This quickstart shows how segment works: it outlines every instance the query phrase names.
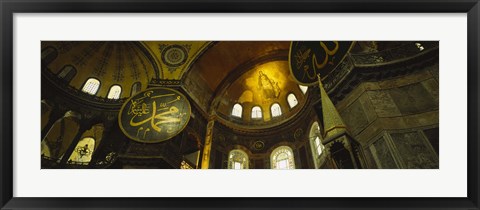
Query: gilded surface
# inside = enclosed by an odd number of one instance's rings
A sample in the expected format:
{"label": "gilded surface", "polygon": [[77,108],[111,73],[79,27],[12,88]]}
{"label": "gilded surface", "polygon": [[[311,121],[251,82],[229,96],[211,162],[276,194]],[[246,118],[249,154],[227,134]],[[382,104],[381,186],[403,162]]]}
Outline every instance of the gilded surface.
{"label": "gilded surface", "polygon": [[183,130],[189,120],[191,112],[190,104],[183,94],[175,90],[167,88],[154,88],[152,89],[148,89],[132,97],[123,105],[119,115],[119,125],[124,134],[133,140],[148,143],[155,143],[164,141],[173,137]]}

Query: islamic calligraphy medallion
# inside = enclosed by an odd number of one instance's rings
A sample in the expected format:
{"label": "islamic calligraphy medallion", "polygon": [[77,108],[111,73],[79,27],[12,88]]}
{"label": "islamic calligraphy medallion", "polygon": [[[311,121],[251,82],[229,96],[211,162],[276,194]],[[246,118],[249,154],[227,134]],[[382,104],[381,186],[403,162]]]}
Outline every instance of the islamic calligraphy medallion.
{"label": "islamic calligraphy medallion", "polygon": [[290,71],[294,78],[299,84],[306,85],[312,85],[318,83],[317,74],[320,74],[323,78],[327,77],[329,73],[331,73],[346,56],[352,47],[354,42],[348,41],[295,41],[290,44],[289,61]]}
{"label": "islamic calligraphy medallion", "polygon": [[175,90],[168,88],[151,88],[137,94],[124,103],[119,113],[118,119],[119,125],[123,133],[131,139],[137,141],[145,143],[158,143],[169,139],[175,136],[183,130],[189,121],[191,113],[191,107],[186,97],[181,93]]}

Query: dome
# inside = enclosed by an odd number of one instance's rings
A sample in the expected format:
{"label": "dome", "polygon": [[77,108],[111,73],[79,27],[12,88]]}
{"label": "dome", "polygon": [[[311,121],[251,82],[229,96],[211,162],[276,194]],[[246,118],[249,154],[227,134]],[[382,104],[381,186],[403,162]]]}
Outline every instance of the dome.
{"label": "dome", "polygon": [[101,98],[118,99],[130,97],[134,93],[146,89],[148,84],[152,78],[156,77],[156,68],[153,61],[152,63],[139,42],[106,42],[102,41],[92,42],[73,42],[42,42],[42,60],[48,71],[61,79],[71,87]]}

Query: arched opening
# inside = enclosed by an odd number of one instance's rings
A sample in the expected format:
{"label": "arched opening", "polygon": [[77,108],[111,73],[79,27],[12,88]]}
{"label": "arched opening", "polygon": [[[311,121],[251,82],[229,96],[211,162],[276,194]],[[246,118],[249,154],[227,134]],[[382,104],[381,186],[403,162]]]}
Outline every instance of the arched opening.
{"label": "arched opening", "polygon": [[261,119],[262,117],[262,111],[260,107],[261,106],[254,106],[252,109],[251,114],[251,118],[254,119]]}
{"label": "arched opening", "polygon": [[295,169],[295,166],[293,152],[291,148],[287,146],[280,146],[275,149],[271,154],[271,168],[274,169]]}
{"label": "arched opening", "polygon": [[241,118],[242,117],[243,107],[238,103],[237,103],[233,106],[232,110],[232,114],[231,112],[232,116],[233,116]]}
{"label": "arched opening", "polygon": [[248,163],[249,165],[248,156],[244,151],[237,149],[234,150],[232,150],[229,152],[228,161],[228,168],[231,169],[248,169]]}
{"label": "arched opening", "polygon": [[98,90],[100,85],[100,81],[94,78],[89,78],[84,85],[82,89],[82,91],[91,95],[95,95],[96,94]]}
{"label": "arched opening", "polygon": [[321,142],[320,128],[318,122],[314,122],[310,128],[309,139],[310,144],[313,158],[315,166],[315,168],[319,168],[321,164],[321,159],[320,157],[323,151],[324,147],[324,146]]}
{"label": "arched opening", "polygon": [[290,107],[291,108],[295,107],[298,103],[298,101],[295,95],[296,94],[290,93],[287,97],[287,101]]}
{"label": "arched opening", "polygon": [[110,99],[119,99],[121,92],[121,87],[118,85],[114,85],[110,88],[107,98]]}

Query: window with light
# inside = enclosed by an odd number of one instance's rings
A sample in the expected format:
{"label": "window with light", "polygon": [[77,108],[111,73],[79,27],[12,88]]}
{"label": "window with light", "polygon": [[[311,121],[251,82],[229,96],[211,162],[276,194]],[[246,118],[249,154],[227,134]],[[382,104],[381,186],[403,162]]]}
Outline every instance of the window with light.
{"label": "window with light", "polygon": [[278,103],[274,103],[271,107],[271,113],[272,117],[277,117],[282,115],[282,113],[280,105]]}
{"label": "window with light", "polygon": [[299,85],[299,87],[303,94],[305,94],[307,92],[308,88],[308,86]]}
{"label": "window with light", "polygon": [[280,146],[273,151],[271,155],[271,168],[274,169],[295,169],[294,159],[293,152],[291,148],[287,146]]}
{"label": "window with light", "polygon": [[291,108],[295,107],[298,103],[298,101],[296,97],[293,93],[290,93],[287,97],[287,101],[290,107]]}
{"label": "window with light", "polygon": [[238,103],[234,105],[232,109],[232,116],[233,116],[241,118],[242,116],[243,107],[239,104]]}
{"label": "window with light", "polygon": [[251,115],[252,119],[261,119],[262,117],[262,111],[260,107],[258,106],[254,106],[252,109]]}
{"label": "window with light", "polygon": [[249,164],[248,160],[248,156],[244,151],[237,149],[230,151],[228,161],[228,168],[231,169],[248,169],[248,164]]}
{"label": "window with light", "polygon": [[93,152],[94,152],[95,143],[95,139],[90,137],[85,137],[87,138],[84,138],[78,142],[68,161],[71,163],[76,164],[81,164],[85,165],[87,164],[91,161]]}
{"label": "window with light", "polygon": [[82,89],[82,91],[91,95],[95,95],[96,94],[98,90],[100,85],[100,81],[94,78],[89,78],[86,82]]}
{"label": "window with light", "polygon": [[119,99],[121,92],[121,87],[118,85],[114,85],[110,88],[107,98],[110,99]]}

